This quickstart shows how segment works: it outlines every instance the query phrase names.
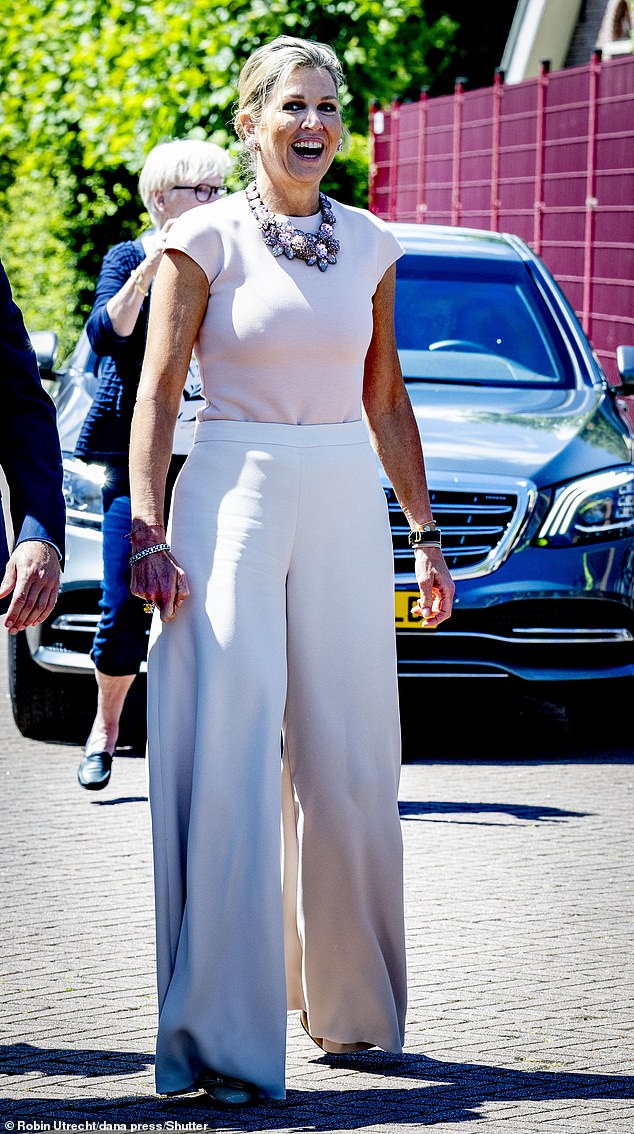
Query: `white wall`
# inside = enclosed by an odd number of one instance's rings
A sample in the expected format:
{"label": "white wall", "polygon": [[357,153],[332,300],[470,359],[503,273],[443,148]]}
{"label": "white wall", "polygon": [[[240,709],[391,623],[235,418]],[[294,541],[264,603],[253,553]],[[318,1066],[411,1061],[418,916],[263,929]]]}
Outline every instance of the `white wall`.
{"label": "white wall", "polygon": [[558,70],[563,67],[581,7],[581,0],[520,0],[509,36],[501,64],[507,85],[538,75],[540,62],[544,59],[550,60],[552,70]]}

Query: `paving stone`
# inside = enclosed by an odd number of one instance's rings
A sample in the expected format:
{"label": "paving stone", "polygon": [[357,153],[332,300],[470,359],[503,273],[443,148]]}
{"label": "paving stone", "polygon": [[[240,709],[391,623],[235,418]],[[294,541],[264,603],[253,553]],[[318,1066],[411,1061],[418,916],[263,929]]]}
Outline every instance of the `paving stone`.
{"label": "paving stone", "polygon": [[634,1127],[633,925],[634,871],[631,852],[634,757],[628,750],[575,751],[560,710],[552,706],[523,707],[515,723],[508,709],[503,734],[486,746],[483,726],[469,717],[461,732],[434,734],[423,759],[403,767],[401,809],[406,858],[406,905],[410,994],[406,1053],[401,1058],[377,1052],[348,1057],[327,1057],[311,1044],[294,1018],[289,1018],[288,1099],[229,1116],[212,1110],[200,1094],[167,1099],[155,1096],[152,1071],[155,1022],[150,834],[144,759],[133,752],[117,756],[110,786],[97,796],[81,791],[76,782],[79,748],[27,741],[14,729],[6,688],[6,643],[0,634],[0,878],[3,918],[0,976],[0,1133],[31,1134],[31,1130],[110,1127],[229,1131],[341,1131],[369,1129],[379,1134],[406,1134],[432,1125],[444,1134],[545,1134],[632,1134]]}

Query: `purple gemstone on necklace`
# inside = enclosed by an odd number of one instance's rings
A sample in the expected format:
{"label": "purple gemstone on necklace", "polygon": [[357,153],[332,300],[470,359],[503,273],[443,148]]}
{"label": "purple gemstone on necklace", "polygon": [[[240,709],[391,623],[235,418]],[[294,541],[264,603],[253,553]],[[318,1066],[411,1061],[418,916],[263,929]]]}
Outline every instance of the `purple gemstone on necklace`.
{"label": "purple gemstone on necklace", "polygon": [[289,219],[281,220],[269,212],[259,197],[256,184],[252,183],[246,190],[247,200],[262,234],[263,239],[275,257],[286,256],[289,260],[296,257],[302,259],[309,266],[317,265],[323,273],[330,264],[336,264],[336,255],[340,249],[339,242],[333,238],[333,227],[336,222],[328,198],[320,192],[321,223],[317,234],[307,233],[297,229]]}

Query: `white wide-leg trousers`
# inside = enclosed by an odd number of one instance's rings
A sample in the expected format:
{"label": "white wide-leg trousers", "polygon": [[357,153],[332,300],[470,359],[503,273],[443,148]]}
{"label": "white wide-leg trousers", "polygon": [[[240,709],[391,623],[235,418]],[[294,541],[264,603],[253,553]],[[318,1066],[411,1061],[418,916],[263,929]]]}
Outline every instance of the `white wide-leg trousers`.
{"label": "white wide-leg trousers", "polygon": [[172,550],[187,573],[191,594],[172,623],[153,622],[148,665],[148,747],[155,872],[159,1006],[156,1075],[158,1092],[186,1091],[206,1068],[253,1082],[270,1098],[285,1098],[286,1010],[306,1009],[311,1033],[337,1044],[367,1043],[396,1053],[402,1049],[406,997],[401,838],[397,801],[400,751],[393,608],[392,549],[385,500],[364,423],[302,426],[220,421],[202,423],[175,489],[170,534]]}

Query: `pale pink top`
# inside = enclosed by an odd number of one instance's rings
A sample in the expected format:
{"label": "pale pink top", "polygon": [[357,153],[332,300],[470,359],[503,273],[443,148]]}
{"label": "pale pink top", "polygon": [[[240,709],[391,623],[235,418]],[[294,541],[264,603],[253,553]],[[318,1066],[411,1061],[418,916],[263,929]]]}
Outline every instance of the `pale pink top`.
{"label": "pale pink top", "polygon": [[[336,265],[330,265],[324,273],[302,261],[275,257],[263,239],[243,191],[219,201],[187,212],[173,223],[165,247],[186,252],[204,271],[210,284],[210,298],[194,349],[200,366],[205,405],[198,413],[199,420],[221,419],[302,424],[340,423],[360,419],[364,362],[372,333],[372,297],[385,271],[403,252],[386,224],[366,211],[332,202],[336,222],[334,234],[342,246]],[[321,216],[290,218],[297,228],[317,233]]]}

